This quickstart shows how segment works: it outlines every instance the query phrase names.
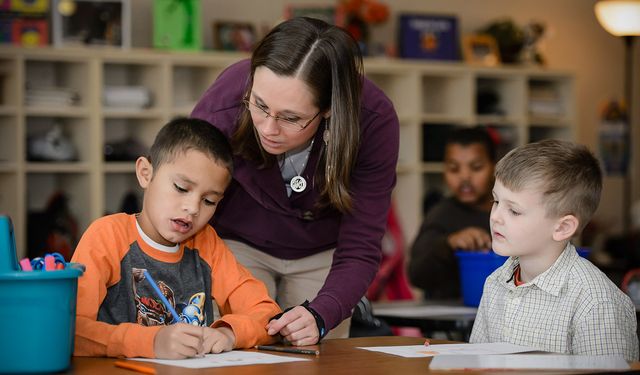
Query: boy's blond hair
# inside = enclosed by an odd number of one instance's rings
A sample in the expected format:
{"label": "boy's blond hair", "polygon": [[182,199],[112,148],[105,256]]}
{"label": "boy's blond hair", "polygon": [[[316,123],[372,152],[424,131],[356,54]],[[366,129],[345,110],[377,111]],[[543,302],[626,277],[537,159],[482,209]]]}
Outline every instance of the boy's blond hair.
{"label": "boy's blond hair", "polygon": [[560,217],[571,214],[577,217],[580,225],[575,233],[579,233],[586,225],[597,208],[599,203],[602,187],[602,172],[598,161],[587,147],[572,142],[555,140],[544,140],[521,146],[512,150],[497,163],[495,171],[495,178],[501,182],[507,189],[518,192],[527,189],[535,189],[541,192],[547,217]]}

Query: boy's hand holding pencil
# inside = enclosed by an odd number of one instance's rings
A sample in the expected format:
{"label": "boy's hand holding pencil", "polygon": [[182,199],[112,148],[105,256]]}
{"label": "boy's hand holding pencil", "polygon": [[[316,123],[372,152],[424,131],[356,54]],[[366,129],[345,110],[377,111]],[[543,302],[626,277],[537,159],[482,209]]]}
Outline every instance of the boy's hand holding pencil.
{"label": "boy's hand holding pencil", "polygon": [[161,328],[156,335],[154,342],[154,351],[156,358],[175,359],[181,359],[195,357],[204,353],[203,344],[203,327],[195,326],[183,323],[177,323]]}
{"label": "boy's hand holding pencil", "polygon": [[219,353],[232,350],[235,344],[235,336],[232,330],[227,327],[220,327],[216,328],[195,326],[183,323],[178,323],[161,328],[158,332],[154,341],[154,351],[157,358],[176,359],[180,359],[196,357],[201,357],[209,353]]}

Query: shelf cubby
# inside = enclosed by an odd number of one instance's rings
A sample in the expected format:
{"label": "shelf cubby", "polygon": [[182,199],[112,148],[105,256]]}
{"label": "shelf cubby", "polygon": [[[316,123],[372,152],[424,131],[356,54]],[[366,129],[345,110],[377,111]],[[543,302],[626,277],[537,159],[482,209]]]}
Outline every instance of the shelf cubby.
{"label": "shelf cubby", "polygon": [[71,57],[64,59],[59,56],[54,60],[35,56],[25,60],[25,81],[24,104],[29,108],[51,109],[58,112],[65,109],[79,108],[88,106],[90,94],[89,81],[89,62],[85,59]]}
{"label": "shelf cubby", "polygon": [[104,200],[105,214],[108,214],[122,211],[123,205],[123,201],[128,194],[132,194],[136,201],[137,205],[141,208],[142,204],[142,189],[139,187],[134,170],[130,172],[125,172],[107,173],[105,176],[105,195]]}
{"label": "shelf cubby", "polygon": [[[220,73],[232,63],[248,57],[245,53],[208,52],[193,53],[157,51],[145,49],[57,48],[27,48],[0,46],[0,212],[9,213],[13,218],[20,257],[27,254],[28,215],[31,210],[42,210],[53,193],[61,191],[68,195],[72,214],[76,219],[81,234],[92,221],[106,213],[119,211],[124,196],[131,190],[142,196],[135,178],[134,160],[142,151],[131,152],[127,160],[106,160],[104,147],[134,137],[146,148],[151,145],[158,130],[173,117],[189,115],[195,104]],[[442,147],[446,131],[460,127],[487,125],[495,129],[506,142],[499,153],[527,142],[547,138],[573,139],[575,120],[573,75],[564,71],[524,67],[478,67],[456,62],[451,63],[383,58],[366,58],[363,65],[366,76],[384,91],[395,106],[400,122],[400,147],[396,186],[393,195],[407,245],[412,241],[423,218],[423,201],[426,195],[437,190],[444,193]],[[32,162],[27,157],[28,138],[46,133],[55,121],[78,149],[78,161]],[[142,87],[150,93],[151,101],[145,106],[124,105],[113,107],[104,104],[104,87]],[[71,104],[53,105],[27,100],[27,89],[65,88],[77,94],[77,100]],[[478,92],[495,91],[499,110],[486,112],[478,109]],[[554,112],[535,111],[536,105],[558,110]]]}
{"label": "shelf cubby", "polygon": [[[87,162],[90,160],[92,150],[91,145],[87,140],[90,139],[90,126],[89,119],[85,117],[77,117],[66,118],[62,117],[28,116],[26,119],[26,155],[23,157],[30,162],[48,162],[53,163],[60,162],[64,163]],[[71,147],[65,147],[69,143]]]}

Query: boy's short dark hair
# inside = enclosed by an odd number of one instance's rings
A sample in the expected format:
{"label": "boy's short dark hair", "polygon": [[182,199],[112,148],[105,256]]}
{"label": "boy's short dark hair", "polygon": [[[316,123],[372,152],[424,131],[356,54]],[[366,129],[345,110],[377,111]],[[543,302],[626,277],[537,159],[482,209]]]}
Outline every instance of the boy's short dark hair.
{"label": "boy's short dark hair", "polygon": [[513,191],[521,191],[526,188],[537,189],[542,193],[543,204],[549,217],[559,217],[570,214],[578,218],[580,225],[577,232],[581,231],[591,218],[598,206],[602,188],[602,173],[599,162],[587,147],[572,142],[556,140],[545,140],[521,146],[512,150],[496,164],[495,177],[507,188]]}
{"label": "boy's short dark hair", "polygon": [[231,175],[233,171],[232,149],[226,137],[222,132],[207,121],[195,118],[179,117],[167,123],[158,133],[150,150],[149,159],[154,170],[163,164],[171,161],[180,153],[184,153],[190,150],[194,150],[199,151],[207,155],[214,161],[227,169]]}
{"label": "boy's short dark hair", "polygon": [[446,137],[445,148],[452,144],[458,144],[464,146],[468,146],[472,144],[479,144],[483,145],[491,161],[495,163],[496,159],[496,145],[486,129],[478,126],[479,127],[465,128],[459,128],[454,130]]}

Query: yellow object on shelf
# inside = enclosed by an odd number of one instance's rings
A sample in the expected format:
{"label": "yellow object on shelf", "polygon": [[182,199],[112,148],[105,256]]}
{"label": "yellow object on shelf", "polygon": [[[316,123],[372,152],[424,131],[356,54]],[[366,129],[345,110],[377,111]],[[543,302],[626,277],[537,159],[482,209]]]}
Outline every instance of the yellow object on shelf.
{"label": "yellow object on shelf", "polygon": [[10,0],[10,10],[15,12],[28,13],[44,13],[48,12],[50,0]]}

